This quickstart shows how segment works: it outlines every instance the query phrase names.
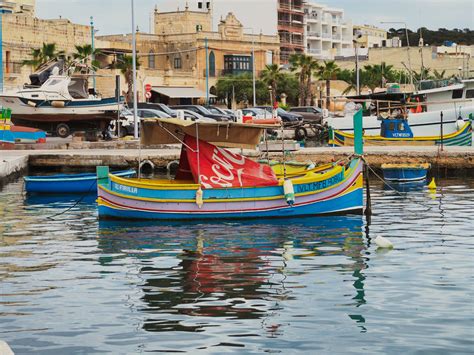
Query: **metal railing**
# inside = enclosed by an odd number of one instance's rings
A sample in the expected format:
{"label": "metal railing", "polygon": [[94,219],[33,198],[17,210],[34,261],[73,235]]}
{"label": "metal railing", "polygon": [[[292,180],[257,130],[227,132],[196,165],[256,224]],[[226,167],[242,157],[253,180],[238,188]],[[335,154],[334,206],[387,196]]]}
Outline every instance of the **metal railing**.
{"label": "metal railing", "polygon": [[311,31],[307,33],[308,37],[315,37],[319,38],[321,37],[321,33]]}

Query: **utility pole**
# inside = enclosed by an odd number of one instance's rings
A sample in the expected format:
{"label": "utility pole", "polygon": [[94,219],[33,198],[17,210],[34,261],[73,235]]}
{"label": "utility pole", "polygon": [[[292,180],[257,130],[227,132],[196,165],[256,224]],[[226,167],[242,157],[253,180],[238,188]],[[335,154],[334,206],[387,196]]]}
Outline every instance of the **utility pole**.
{"label": "utility pole", "polygon": [[132,53],[133,59],[132,57],[133,75],[133,104],[134,126],[134,138],[138,140],[138,124],[137,91],[137,82],[136,84],[137,79],[136,46],[135,18],[134,9],[134,0],[131,0],[132,25]]}
{"label": "utility pole", "polygon": [[3,33],[2,29],[3,23],[3,14],[0,14],[0,93],[1,91],[3,94],[4,89],[4,79],[3,60]]}
{"label": "utility pole", "polygon": [[209,105],[209,62],[208,43],[208,39],[206,36],[205,41],[205,46],[206,64],[206,105]]}
{"label": "utility pole", "polygon": [[[91,60],[91,67],[93,68],[93,63],[95,59],[95,32],[94,25],[93,16],[90,17],[91,33],[91,45],[92,49]],[[94,93],[95,95],[96,89],[96,84],[95,69],[93,69],[93,85]]]}

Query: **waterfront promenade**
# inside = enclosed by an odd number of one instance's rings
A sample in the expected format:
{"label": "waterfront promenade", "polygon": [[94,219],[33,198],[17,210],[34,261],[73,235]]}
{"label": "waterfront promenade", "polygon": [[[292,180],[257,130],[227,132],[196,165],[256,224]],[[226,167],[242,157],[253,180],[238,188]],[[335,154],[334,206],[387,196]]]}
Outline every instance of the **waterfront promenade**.
{"label": "waterfront promenade", "polygon": [[[138,149],[98,149],[26,150],[0,151],[0,180],[20,173],[29,167],[40,168],[78,168],[91,169],[98,165],[106,165],[123,168],[137,166],[140,155],[141,161],[149,160],[157,167],[165,167],[171,161],[180,159],[180,146],[167,146],[166,148],[156,149],[142,149],[140,154]],[[365,157],[370,165],[377,168],[384,163],[411,163],[428,162],[437,167],[445,169],[474,169],[474,147],[444,147],[443,152],[436,146],[400,147],[378,147],[370,146],[365,148]],[[319,147],[315,148],[303,148],[290,154],[287,160],[311,161],[317,164],[329,162],[349,156],[354,152],[352,147]],[[244,150],[244,155],[257,159],[260,155],[257,151]],[[271,158],[281,159],[281,153],[270,153]]]}

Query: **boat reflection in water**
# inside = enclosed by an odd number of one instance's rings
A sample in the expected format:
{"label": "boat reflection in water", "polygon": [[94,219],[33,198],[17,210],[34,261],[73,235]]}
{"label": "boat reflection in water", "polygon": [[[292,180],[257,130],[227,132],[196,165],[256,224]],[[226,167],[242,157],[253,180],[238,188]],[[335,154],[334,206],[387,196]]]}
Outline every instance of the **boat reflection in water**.
{"label": "boat reflection in water", "polygon": [[384,191],[394,191],[394,190],[401,193],[418,192],[422,191],[426,189],[427,181],[425,180],[419,180],[421,181],[405,182],[386,182],[388,183],[383,186]]}
{"label": "boat reflection in water", "polygon": [[49,208],[67,208],[72,206],[77,203],[77,204],[94,205],[97,198],[94,194],[81,195],[75,194],[51,194],[53,195],[45,194],[42,195],[38,194],[26,194],[24,202],[25,206],[32,206],[36,207],[43,206]]}
{"label": "boat reflection in water", "polygon": [[[283,313],[286,303],[301,297],[296,293],[303,292],[312,298],[325,287],[313,282],[318,276],[322,279],[327,276],[327,271],[341,273],[345,288],[348,274],[353,276],[353,292],[340,291],[337,302],[345,304],[352,308],[365,303],[364,277],[363,270],[367,267],[363,256],[366,248],[362,232],[363,221],[361,216],[334,216],[251,222],[203,224],[197,223],[167,223],[100,221],[98,247],[106,255],[99,260],[103,266],[114,265],[116,258],[127,259],[136,266],[141,282],[137,286],[142,295],[133,307],[143,313],[143,329],[152,332],[175,331],[204,331],[209,327],[216,326],[216,318],[237,319],[241,320],[260,319],[267,333],[277,336],[279,329],[278,314]],[[363,323],[365,318],[359,314],[347,314],[350,318]]]}

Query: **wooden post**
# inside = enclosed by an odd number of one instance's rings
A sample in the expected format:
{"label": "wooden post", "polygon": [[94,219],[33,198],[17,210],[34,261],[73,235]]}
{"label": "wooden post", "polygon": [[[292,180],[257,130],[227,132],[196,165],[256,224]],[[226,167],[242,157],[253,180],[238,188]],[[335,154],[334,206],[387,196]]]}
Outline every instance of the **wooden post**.
{"label": "wooden post", "polygon": [[444,127],[443,120],[443,116],[444,116],[442,111],[441,110],[440,117],[441,127],[440,131],[441,137],[441,151],[443,151],[443,147],[444,141],[443,143],[444,138],[443,125]]}

